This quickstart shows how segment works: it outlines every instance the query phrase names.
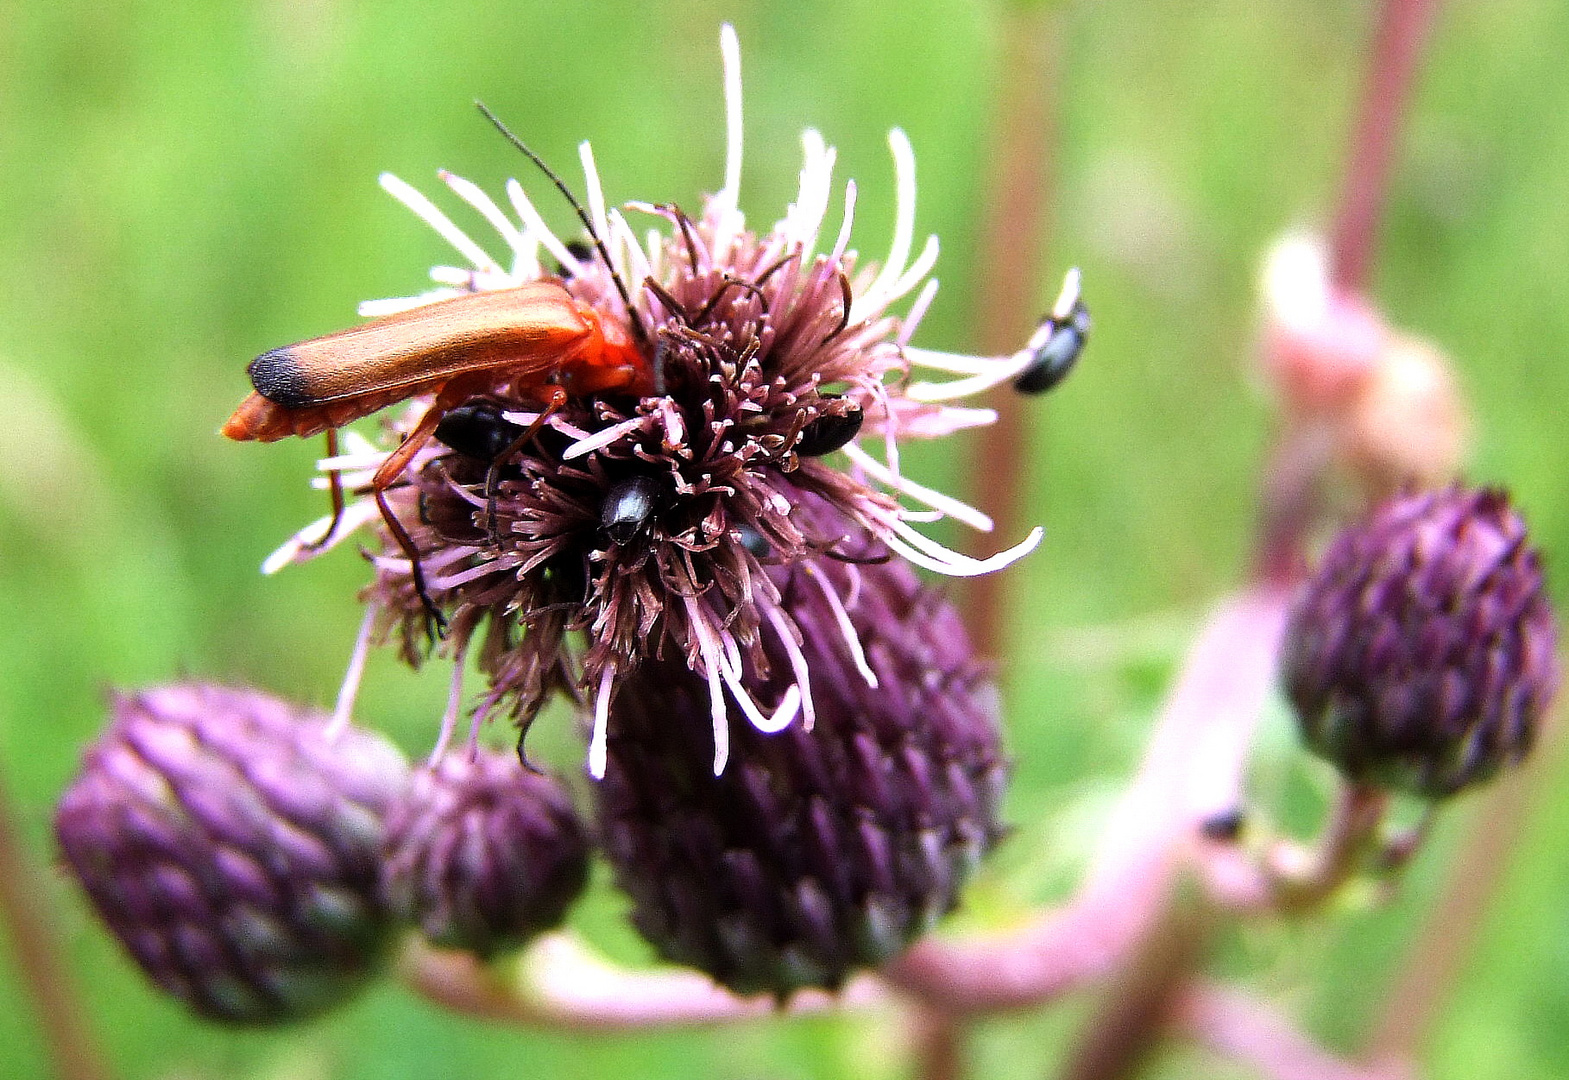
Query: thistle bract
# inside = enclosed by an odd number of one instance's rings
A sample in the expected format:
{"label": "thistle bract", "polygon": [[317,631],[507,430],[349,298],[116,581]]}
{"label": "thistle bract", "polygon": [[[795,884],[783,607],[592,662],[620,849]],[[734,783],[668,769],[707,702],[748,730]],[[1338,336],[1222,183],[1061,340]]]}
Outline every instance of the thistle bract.
{"label": "thistle bract", "polygon": [[451,753],[416,774],[407,795],[389,813],[387,856],[383,869],[384,892],[390,907],[437,945],[468,950],[485,957],[522,944],[535,934],[558,925],[587,882],[589,840],[564,785],[550,777],[526,770],[514,755],[480,750],[473,754]]}
{"label": "thistle bract", "polygon": [[244,1024],[297,1020],[339,1003],[376,971],[392,924],[377,896],[377,870],[383,836],[383,813],[408,780],[402,754],[377,735],[352,727],[329,733],[326,722],[259,693],[188,683],[115,698],[111,724],[86,754],[82,770],[59,802],[54,828],[66,862],[111,930],[155,983],[205,1017]]}
{"label": "thistle bract", "polygon": [[1502,491],[1453,489],[1392,499],[1336,539],[1297,601],[1284,638],[1283,668],[1285,685],[1309,747],[1337,765],[1350,779],[1438,799],[1516,763],[1527,753],[1559,680],[1554,616],[1545,594],[1538,553],[1528,544],[1525,527]]}
{"label": "thistle bract", "polygon": [[712,720],[706,687],[681,663],[649,662],[626,681],[612,706],[606,775],[596,789],[606,854],[633,903],[632,921],[666,958],[700,968],[734,991],[786,996],[803,987],[836,988],[853,970],[885,963],[956,905],[963,882],[1002,832],[997,815],[1006,772],[998,734],[995,690],[974,657],[955,609],[898,562],[852,568],[826,560],[807,560],[771,575],[800,633],[800,643],[767,649],[767,668],[749,670],[746,685],[763,701],[806,686],[805,720],[772,734],[735,724],[730,767],[715,777],[708,752]]}

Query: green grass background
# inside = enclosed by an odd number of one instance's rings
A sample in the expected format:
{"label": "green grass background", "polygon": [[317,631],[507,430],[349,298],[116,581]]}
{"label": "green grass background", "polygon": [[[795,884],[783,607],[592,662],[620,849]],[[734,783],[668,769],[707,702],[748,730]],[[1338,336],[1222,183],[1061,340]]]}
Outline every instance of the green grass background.
{"label": "green grass background", "polygon": [[[14,0],[0,9],[0,758],[39,866],[50,863],[49,809],[102,720],[104,688],[196,676],[253,683],[304,701],[330,703],[360,615],[352,596],[366,572],[351,550],[264,581],[256,564],[284,536],[323,509],[304,481],[317,444],[228,444],[214,433],[246,387],[243,365],[262,349],[349,324],[358,299],[418,291],[427,264],[451,260],[440,241],[375,186],[385,168],[435,194],[434,169],[446,166],[494,190],[520,174],[558,225],[568,217],[469,105],[483,97],[569,175],[577,140],[592,139],[611,200],[695,201],[720,183],[723,143],[717,25],[733,19],[743,42],[749,151],[741,201],[756,226],[773,222],[794,190],[801,127],[820,127],[862,192],[856,246],[874,258],[886,250],[892,207],[885,130],[904,126],[920,161],[919,231],[942,235],[941,293],[919,343],[965,349],[986,270],[976,259],[989,121],[1005,84],[999,5],[952,0],[645,3],[415,3]],[[1248,375],[1259,251],[1286,226],[1319,223],[1334,193],[1372,5],[1335,0],[1104,0],[1067,7],[1065,40],[1051,266],[1083,265],[1097,333],[1082,370],[1031,421],[1029,505],[1049,529],[1044,547],[1008,579],[1019,601],[1007,696],[1018,777],[1009,812],[1022,829],[977,888],[972,921],[1064,895],[1109,798],[1136,758],[1158,697],[1205,605],[1239,578],[1269,416]],[[1556,571],[1569,544],[1561,412],[1569,380],[1569,6],[1548,0],[1450,3],[1418,89],[1383,238],[1374,291],[1391,318],[1451,351],[1479,419],[1472,476],[1512,485]],[[102,1041],[123,1078],[738,1077],[900,1076],[897,1034],[876,1017],[760,1023],[722,1032],[583,1039],[501,1029],[441,1014],[389,984],[321,1021],[276,1033],[232,1032],[197,1024],[146,986],[59,873],[47,874],[48,898]],[[1521,850],[1501,853],[1507,884],[1423,1064],[1432,1077],[1528,1080],[1569,1074],[1569,775],[1548,781]],[[1459,805],[1388,908],[1339,910],[1314,924],[1238,935],[1221,962],[1335,1047],[1353,1047],[1473,808]],[[384,655],[373,660],[361,711],[417,752],[427,747],[445,688],[441,665],[414,676]],[[987,1026],[976,1044],[977,1076],[1042,1077],[1084,1008],[1080,1003]],[[1277,716],[1260,750],[1259,798],[1298,826],[1310,823],[1326,787]],[[47,1075],[38,1029],[0,932],[0,1076]],[[604,890],[577,917],[580,927],[620,957],[640,956]],[[913,452],[913,473],[952,490],[963,486],[947,451]],[[1231,1067],[1181,1052],[1160,1067],[1170,1076],[1233,1076]]]}

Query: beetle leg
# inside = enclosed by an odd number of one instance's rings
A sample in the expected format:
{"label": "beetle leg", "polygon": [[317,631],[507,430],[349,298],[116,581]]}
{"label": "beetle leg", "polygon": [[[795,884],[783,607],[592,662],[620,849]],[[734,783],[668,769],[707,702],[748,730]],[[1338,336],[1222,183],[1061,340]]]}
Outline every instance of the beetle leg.
{"label": "beetle leg", "polygon": [[385,493],[399,478],[418,451],[430,441],[442,417],[468,395],[465,390],[448,383],[439,390],[434,401],[415,427],[379,467],[372,480],[371,487],[383,520],[401,551],[410,560],[412,581],[436,637],[445,637],[447,622],[428,592],[419,552],[407,530],[392,512],[385,498]]}
{"label": "beetle leg", "polygon": [[656,396],[665,396],[667,392],[665,376],[665,371],[667,352],[667,338],[661,333],[656,344],[651,363],[653,378],[653,391]]}
{"label": "beetle leg", "polygon": [[[328,543],[336,534],[341,524],[345,510],[345,502],[340,471],[335,468],[328,470],[332,515],[329,525],[320,538],[303,546],[305,551],[316,551]],[[328,428],[325,433],[326,441],[326,457],[335,459],[339,453],[339,448],[336,428]]]}
{"label": "beetle leg", "polygon": [[492,545],[500,548],[501,538],[498,529],[498,493],[500,473],[505,462],[530,442],[549,418],[567,403],[568,397],[566,390],[558,384],[550,388],[549,399],[538,417],[499,455],[493,459],[487,471],[485,486],[487,505],[487,525]]}
{"label": "beetle leg", "polygon": [[384,522],[395,541],[410,562],[412,580],[428,620],[427,631],[437,638],[444,638],[447,630],[447,621],[430,596],[426,584],[419,553],[406,529],[391,510],[386,500],[384,490],[377,489],[374,494]]}

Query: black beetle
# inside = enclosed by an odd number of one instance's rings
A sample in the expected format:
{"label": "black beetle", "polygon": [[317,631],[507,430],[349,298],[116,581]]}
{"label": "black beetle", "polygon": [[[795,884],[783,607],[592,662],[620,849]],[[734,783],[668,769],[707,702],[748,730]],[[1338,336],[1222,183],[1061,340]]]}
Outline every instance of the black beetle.
{"label": "black beetle", "polygon": [[746,550],[759,560],[766,558],[772,553],[772,544],[754,527],[744,522],[733,527],[732,534]]}
{"label": "black beetle", "polygon": [[655,481],[645,476],[631,476],[612,483],[601,506],[601,522],[609,538],[618,545],[626,544],[636,537],[656,511],[663,496],[662,489]]}
{"label": "black beetle", "polygon": [[433,436],[440,442],[462,455],[489,463],[504,453],[524,432],[525,428],[504,418],[502,406],[486,401],[472,401],[445,412]]}
{"label": "black beetle", "polygon": [[1086,344],[1092,323],[1089,313],[1080,296],[1080,275],[1076,268],[1069,271],[1060,294],[1051,312],[1043,321],[1030,343],[1032,354],[1029,364],[1015,377],[1013,385],[1018,392],[1034,395],[1048,392],[1061,383],[1073,369]]}
{"label": "black beetle", "polygon": [[[864,419],[863,410],[857,405],[852,404],[849,411],[841,415],[821,414],[804,426],[794,446],[795,453],[803,457],[816,457],[825,455],[841,448],[854,438],[861,429]],[[835,398],[837,395],[822,395],[826,398]]]}

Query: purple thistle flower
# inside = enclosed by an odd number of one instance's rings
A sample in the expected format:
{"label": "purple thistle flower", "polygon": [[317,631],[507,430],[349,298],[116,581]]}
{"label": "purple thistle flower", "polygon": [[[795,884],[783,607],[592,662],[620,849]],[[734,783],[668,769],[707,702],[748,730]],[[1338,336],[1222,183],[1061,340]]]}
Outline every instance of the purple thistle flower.
{"label": "purple thistle flower", "polygon": [[1501,490],[1455,488],[1394,498],[1339,535],[1297,601],[1283,643],[1284,682],[1310,748],[1336,764],[1350,779],[1438,799],[1520,762],[1532,745],[1538,722],[1559,684],[1555,619],[1544,589],[1538,552],[1529,545],[1524,525]]}
{"label": "purple thistle flower", "polygon": [[[683,665],[708,688],[711,716],[722,719],[731,700],[760,728],[783,727],[806,687],[768,707],[750,697],[742,674],[799,632],[768,569],[803,559],[900,557],[943,574],[966,576],[998,570],[1034,548],[1041,532],[988,559],[973,559],[938,545],[912,525],[947,516],[990,530],[986,515],[901,474],[898,440],[939,436],[996,419],[993,410],[947,406],[945,399],[1009,381],[1033,361],[1039,341],[1009,357],[976,358],[916,349],[908,344],[935,294],[936,237],[913,259],[914,155],[902,132],[890,135],[899,197],[893,243],[882,267],[864,264],[849,246],[856,188],[848,183],[838,225],[828,220],[835,152],[808,130],[799,196],[771,231],[750,232],[737,208],[741,157],[739,50],[731,29],[722,34],[729,138],[725,182],[696,219],[669,205],[626,204],[661,225],[643,245],[619,208],[607,208],[588,146],[581,147],[589,213],[633,299],[629,312],[602,260],[577,254],[548,229],[518,183],[507,184],[512,215],[467,181],[442,172],[444,182],[494,227],[511,251],[508,265],[494,258],[409,185],[385,176],[383,185],[447,238],[471,265],[431,271],[442,290],[361,306],[365,315],[405,310],[457,291],[509,288],[545,276],[554,261],[569,291],[607,317],[645,327],[659,358],[665,393],[639,399],[611,394],[571,397],[531,442],[496,465],[494,492],[486,489],[495,447],[539,415],[539,402],[521,399],[505,384],[470,404],[484,432],[451,433],[419,454],[389,499],[418,551],[431,596],[451,623],[446,648],[460,661],[478,637],[479,664],[491,683],[476,717],[510,714],[526,726],[549,694],[563,690],[591,704],[596,721],[589,768],[603,772],[606,716],[618,682],[653,658]],[[399,636],[406,659],[417,664],[426,648],[427,615],[414,588],[409,560],[385,544],[368,597],[379,617],[368,633]],[[364,440],[332,465],[360,486],[384,456]],[[268,570],[315,553],[313,525],[268,560]],[[909,381],[912,363],[965,375],[947,385]],[[828,508],[833,530],[814,528],[795,511],[805,503]],[[348,511],[350,526],[373,522],[375,506],[363,498]],[[716,724],[714,770],[723,769],[730,736]],[[425,406],[418,404],[395,428],[405,431]],[[913,295],[904,315],[891,309]]]}
{"label": "purple thistle flower", "polygon": [[54,828],[65,859],[105,922],[155,983],[205,1017],[239,1023],[267,1023],[299,1019],[338,1004],[376,971],[393,925],[379,901],[376,887],[385,809],[407,782],[407,765],[399,752],[379,736],[357,728],[329,731],[325,717],[305,715],[265,694],[187,683],[114,698],[111,724],[86,754],[81,772],[59,801]]}
{"label": "purple thistle flower", "polygon": [[589,843],[567,789],[555,779],[525,770],[514,755],[482,751],[450,754],[416,773],[408,794],[393,806],[388,818],[387,856],[382,870],[383,890],[390,907],[437,945],[468,950],[485,957],[522,944],[535,935],[558,925],[587,882]]}
{"label": "purple thistle flower", "polygon": [[746,670],[747,691],[767,701],[806,685],[812,719],[773,733],[736,725],[729,768],[719,777],[709,768],[707,689],[679,662],[653,660],[628,677],[612,708],[606,775],[596,789],[604,847],[619,883],[633,899],[632,921],[665,958],[697,967],[738,993],[768,992],[783,998],[804,987],[837,988],[856,968],[875,967],[893,957],[957,904],[961,887],[1003,831],[997,815],[1007,771],[999,741],[996,692],[987,672],[975,660],[955,608],[898,562],[856,567],[810,558],[771,574],[801,636],[794,656],[773,640],[764,651],[768,667]]}

